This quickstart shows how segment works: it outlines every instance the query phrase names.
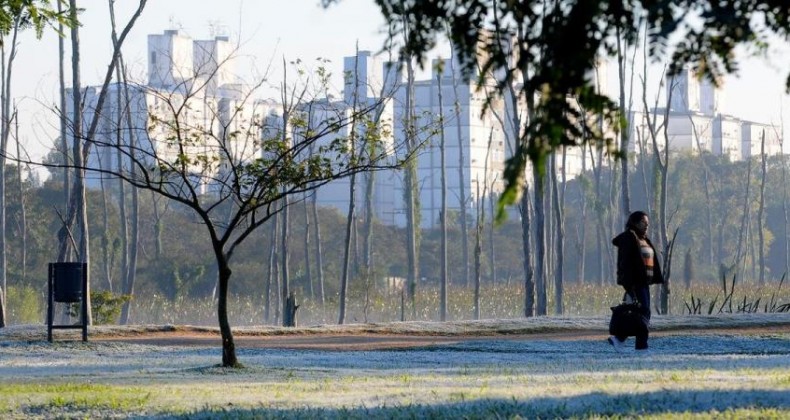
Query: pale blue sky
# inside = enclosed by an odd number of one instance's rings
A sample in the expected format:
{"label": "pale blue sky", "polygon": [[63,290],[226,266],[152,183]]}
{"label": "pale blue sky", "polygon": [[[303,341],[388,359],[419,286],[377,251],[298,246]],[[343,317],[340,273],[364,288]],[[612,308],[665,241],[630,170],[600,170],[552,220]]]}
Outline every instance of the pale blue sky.
{"label": "pale blue sky", "polygon": [[[358,40],[360,49],[379,51],[383,42],[383,20],[373,0],[343,0],[328,9],[321,8],[318,0],[149,0],[147,7],[124,46],[124,53],[130,72],[144,80],[147,35],[169,29],[181,29],[195,39],[210,38],[217,30],[242,43],[241,54],[249,58],[240,62],[239,69],[243,73],[253,66],[262,69],[272,57],[311,61],[319,56],[331,59],[334,74],[342,73],[342,57],[353,54]],[[55,131],[51,128],[55,123],[52,112],[46,109],[57,101],[57,38],[51,31],[39,41],[29,33],[22,37],[14,73],[13,94],[21,105],[21,138],[26,147],[40,154],[50,147]],[[790,54],[775,53],[770,60],[750,59],[744,62],[740,78],[731,77],[726,80],[725,89],[726,100],[722,112],[755,121],[780,124],[780,103],[784,96],[784,78],[790,69]],[[82,62],[82,85],[100,84],[111,55],[110,29],[107,2],[99,0],[82,0],[79,5],[86,9],[81,18]],[[116,6],[119,25],[125,24],[137,2],[132,0],[118,0]]]}
{"label": "pale blue sky", "polygon": [[[384,39],[380,32],[383,22],[373,0],[345,0],[327,9],[320,7],[318,0],[211,0],[150,0],[124,45],[124,54],[129,72],[140,80],[145,80],[147,35],[170,29],[180,29],[195,39],[210,39],[217,29],[230,37],[233,42],[240,41],[242,58],[237,69],[251,75],[250,67],[264,68],[273,57],[280,63],[283,56],[289,60],[300,58],[305,61],[311,61],[320,56],[332,60],[332,72],[342,74],[342,57],[354,54],[357,40],[361,49],[379,51]],[[29,32],[22,37],[14,70],[13,96],[19,101],[22,142],[32,151],[41,153],[49,148],[56,133],[52,126],[57,123],[48,107],[57,102],[58,80],[58,55],[57,38],[51,30],[39,41]],[[108,6],[106,1],[84,0],[78,3],[85,10],[80,19],[82,85],[101,84],[112,52]],[[120,0],[115,4],[118,26],[124,25],[137,5],[137,0]],[[67,45],[67,60],[71,59]],[[66,77],[70,81],[70,69]]]}

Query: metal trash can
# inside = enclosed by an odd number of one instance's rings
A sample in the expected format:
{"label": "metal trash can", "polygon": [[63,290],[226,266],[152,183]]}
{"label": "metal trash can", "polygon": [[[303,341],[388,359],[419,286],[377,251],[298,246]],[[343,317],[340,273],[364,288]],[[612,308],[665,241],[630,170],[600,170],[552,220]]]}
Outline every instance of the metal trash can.
{"label": "metal trash can", "polygon": [[54,301],[62,303],[73,303],[82,301],[83,277],[83,268],[84,264],[80,262],[60,262],[58,263],[52,263],[54,290]]}

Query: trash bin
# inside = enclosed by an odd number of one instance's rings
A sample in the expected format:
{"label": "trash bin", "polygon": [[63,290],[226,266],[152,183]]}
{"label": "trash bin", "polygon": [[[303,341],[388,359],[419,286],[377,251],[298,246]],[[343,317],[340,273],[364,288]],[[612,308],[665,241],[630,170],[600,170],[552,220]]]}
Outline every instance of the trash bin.
{"label": "trash bin", "polygon": [[53,267],[54,299],[55,302],[70,303],[80,302],[82,300],[83,278],[83,268],[84,264],[80,262],[62,262],[58,263],[52,263]]}

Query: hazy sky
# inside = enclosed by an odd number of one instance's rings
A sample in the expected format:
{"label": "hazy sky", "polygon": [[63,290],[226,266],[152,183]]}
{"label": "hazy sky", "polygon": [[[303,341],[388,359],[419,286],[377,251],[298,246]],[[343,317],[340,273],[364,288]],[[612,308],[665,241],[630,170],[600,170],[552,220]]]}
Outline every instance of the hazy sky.
{"label": "hazy sky", "polygon": [[[357,41],[361,50],[379,50],[383,42],[382,28],[383,20],[373,0],[343,0],[328,9],[321,8],[318,0],[149,0],[147,7],[124,45],[124,54],[130,73],[140,80],[145,80],[147,35],[169,29],[180,29],[195,39],[206,39],[219,34],[229,35],[232,41],[240,41],[242,55],[246,58],[239,63],[239,72],[250,74],[250,68],[263,69],[273,57],[280,63],[283,56],[289,60],[299,58],[309,62],[320,56],[332,60],[331,69],[336,74],[342,74],[342,57],[353,54]],[[57,101],[57,38],[50,30],[40,41],[29,32],[22,37],[14,70],[13,92],[21,111],[21,134],[23,145],[39,154],[50,147],[55,131],[52,127],[56,122],[49,107]],[[784,94],[784,79],[790,70],[790,54],[775,54],[769,60],[753,58],[743,62],[740,78],[728,78],[724,87],[726,98],[722,112],[755,121],[780,124],[780,103],[787,100]],[[95,85],[101,82],[112,52],[107,1],[83,0],[78,3],[85,9],[81,17],[80,35],[82,42],[82,85]],[[133,0],[118,0],[116,5],[118,26],[124,25],[138,2]],[[613,69],[610,78],[615,76]]]}
{"label": "hazy sky", "polygon": [[[123,51],[129,72],[138,80],[145,80],[146,68],[147,35],[170,29],[180,29],[194,39],[209,39],[215,35],[229,35],[232,41],[242,43],[237,71],[252,75],[251,67],[262,71],[273,58],[280,68],[283,56],[290,61],[297,58],[311,62],[320,56],[332,60],[330,67],[335,74],[342,74],[342,57],[353,54],[358,40],[360,50],[380,50],[384,39],[380,32],[383,22],[373,0],[345,0],[327,9],[321,7],[318,0],[163,0],[149,0],[143,14],[125,42]],[[19,104],[22,142],[29,150],[41,153],[51,147],[53,136],[58,135],[52,125],[58,124],[50,109],[58,100],[58,44],[56,35],[50,30],[40,41],[30,32],[22,36],[14,69],[13,95]],[[82,0],[78,4],[85,9],[80,19],[82,85],[97,85],[101,83],[112,53],[108,1]],[[124,26],[139,2],[132,0],[118,0],[115,5],[118,25]],[[67,70],[67,86],[72,77]],[[71,59],[67,44],[67,60]]]}

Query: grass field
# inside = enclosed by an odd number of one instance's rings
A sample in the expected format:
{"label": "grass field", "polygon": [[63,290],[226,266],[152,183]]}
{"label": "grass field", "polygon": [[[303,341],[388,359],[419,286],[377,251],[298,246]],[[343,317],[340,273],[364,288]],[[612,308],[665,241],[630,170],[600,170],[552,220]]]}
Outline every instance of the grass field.
{"label": "grass field", "polygon": [[[772,301],[778,306],[790,303],[790,286],[771,283],[761,287],[752,283],[736,285],[732,298],[726,301],[721,283],[704,283],[686,290],[681,284],[673,287],[669,299],[669,313],[673,315],[687,314],[692,297],[700,304],[702,314],[737,313],[743,304],[758,304],[755,312],[763,313]],[[216,325],[216,302],[211,299],[182,299],[170,301],[159,295],[132,300],[132,322],[138,324],[181,324]],[[369,292],[366,306],[365,292],[357,288],[350,290],[347,306],[346,322],[354,323],[369,322],[392,322],[401,320],[401,295],[399,290],[376,289]],[[623,291],[620,286],[570,283],[565,286],[563,302],[565,316],[595,316],[609,314],[609,307],[622,300]],[[480,319],[522,318],[524,310],[524,289],[520,283],[513,281],[508,284],[482,284],[480,295]],[[264,307],[260,296],[246,295],[231,295],[228,307],[232,326],[277,324],[275,310],[271,309],[268,321],[264,315]],[[324,304],[309,298],[297,289],[297,301],[300,306],[297,315],[299,325],[311,325],[336,323],[338,319],[338,304],[336,296],[328,296]],[[415,317],[409,304],[405,301],[404,318],[408,321],[439,321],[439,287],[421,286],[417,292]],[[473,320],[474,296],[473,289],[452,287],[448,291],[448,320]],[[550,290],[547,296],[548,315],[554,315],[554,296]]]}
{"label": "grass field", "polygon": [[[256,348],[237,348],[244,369],[219,369],[219,346],[149,345],[109,341],[43,341],[43,327],[15,327],[0,333],[0,417],[7,418],[372,418],[790,418],[790,314],[747,314],[741,315],[656,317],[650,354],[616,353],[605,341],[605,317],[565,317],[439,324],[429,322],[365,325],[325,328],[333,334],[435,334],[458,337],[455,341],[415,348],[366,351],[341,351]],[[320,328],[288,330],[262,326],[238,331],[238,335],[320,334]],[[100,336],[141,332],[133,327],[96,327],[91,333]],[[600,331],[600,336],[576,336],[574,331]],[[530,334],[547,331],[562,332],[556,338]],[[710,328],[705,334],[687,334],[688,329]]]}

